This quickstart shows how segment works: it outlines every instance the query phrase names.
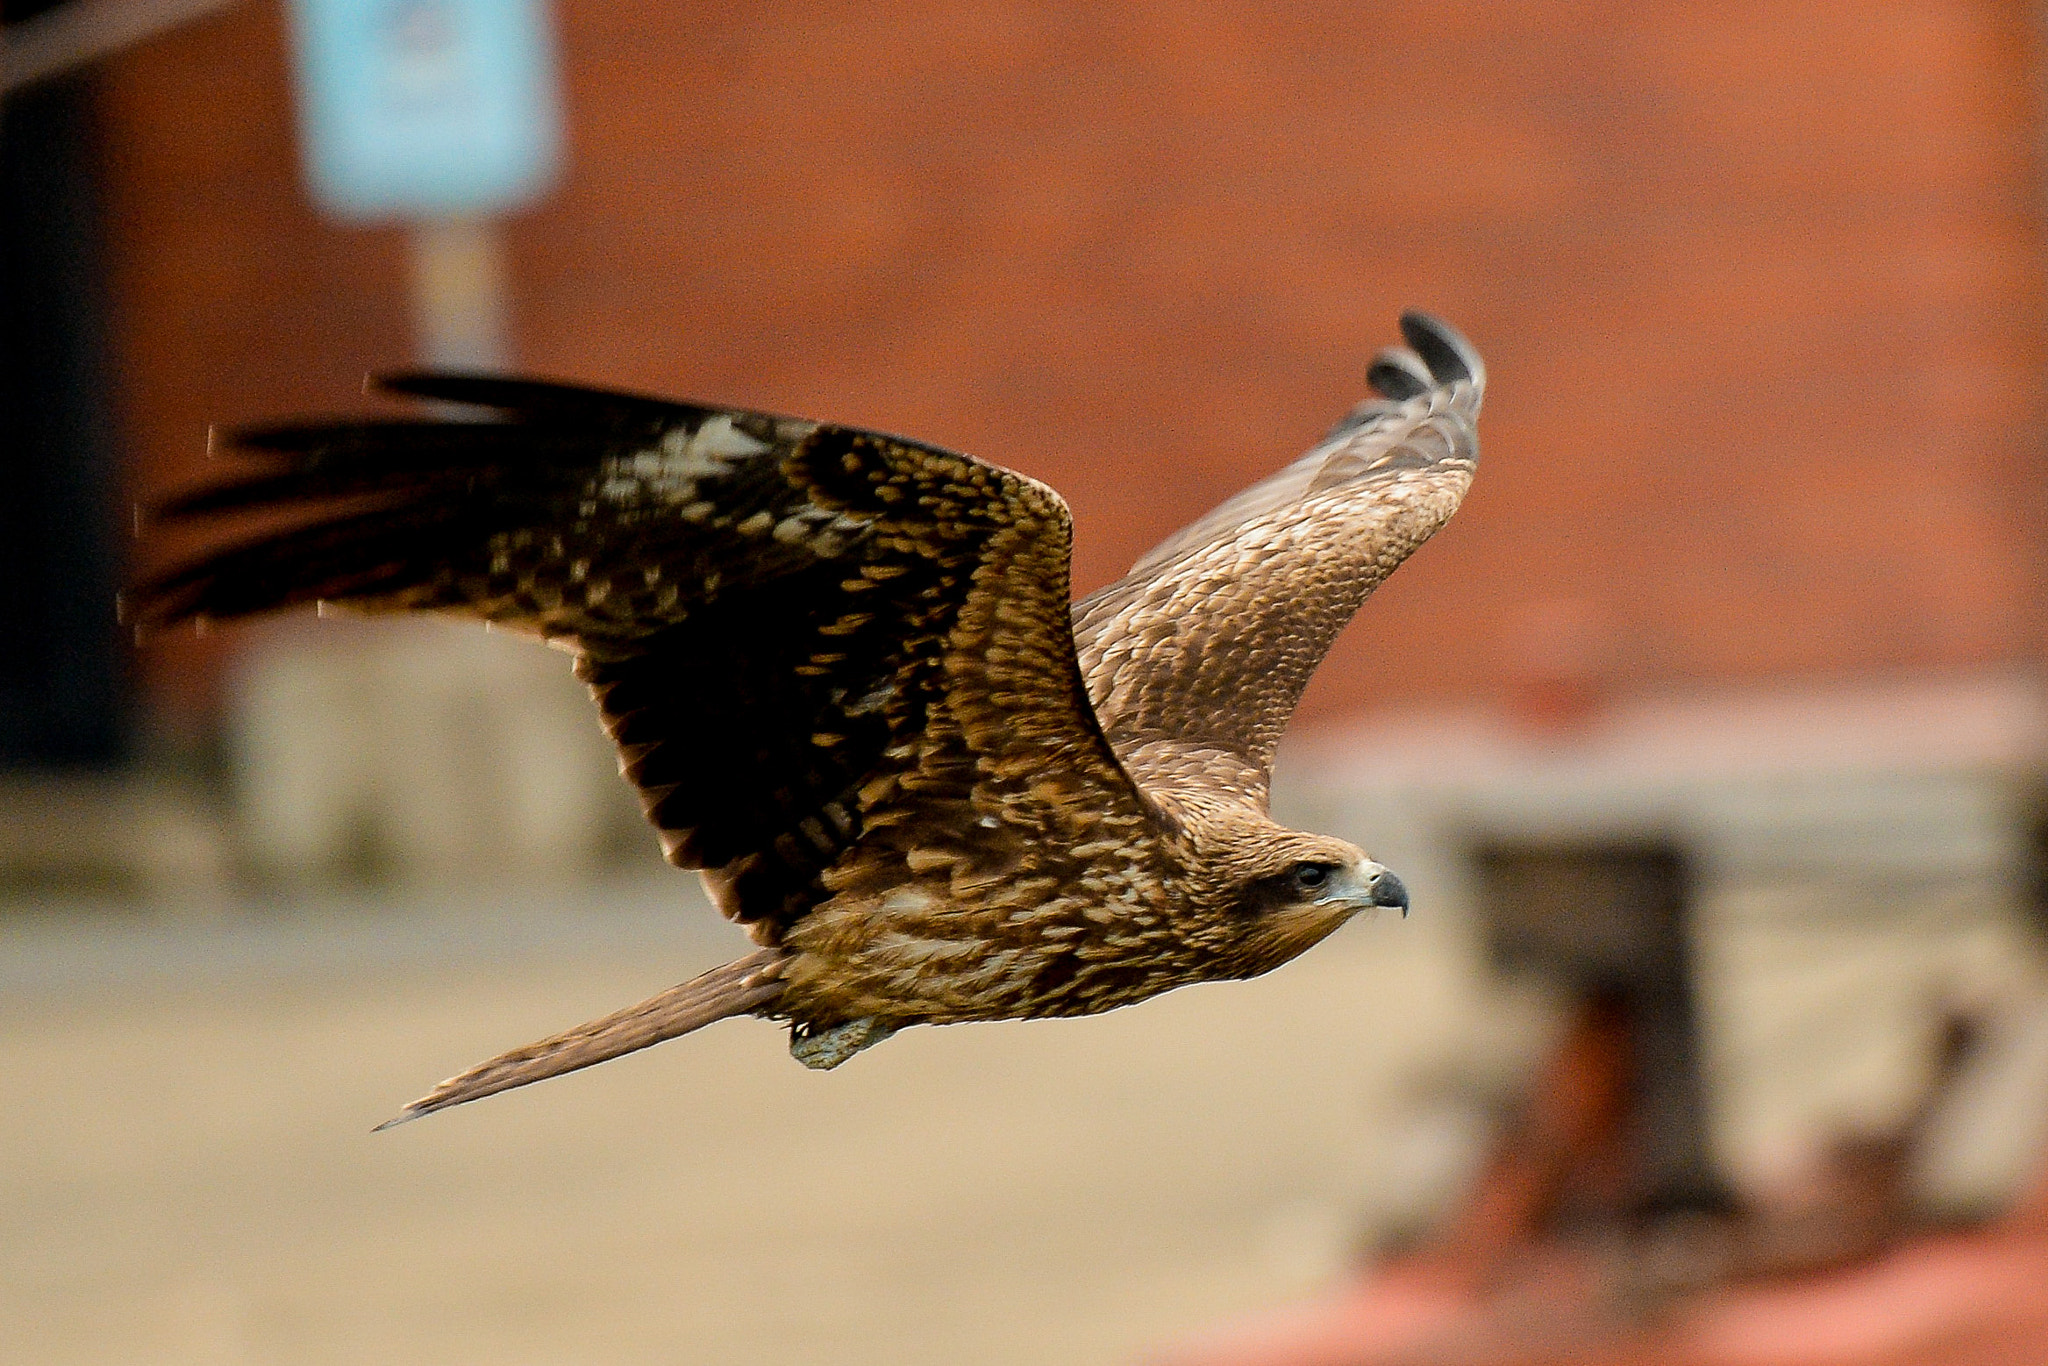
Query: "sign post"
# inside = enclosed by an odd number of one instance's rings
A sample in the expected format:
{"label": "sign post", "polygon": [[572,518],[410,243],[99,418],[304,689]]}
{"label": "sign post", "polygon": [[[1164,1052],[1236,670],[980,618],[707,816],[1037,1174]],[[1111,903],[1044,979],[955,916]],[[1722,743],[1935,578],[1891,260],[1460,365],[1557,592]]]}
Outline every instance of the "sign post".
{"label": "sign post", "polygon": [[537,200],[560,176],[562,119],[546,0],[291,0],[306,181],[316,203],[331,216],[357,222],[403,219],[413,223],[413,297],[419,359],[427,365],[465,369],[499,369],[508,364],[502,250],[492,216]]}

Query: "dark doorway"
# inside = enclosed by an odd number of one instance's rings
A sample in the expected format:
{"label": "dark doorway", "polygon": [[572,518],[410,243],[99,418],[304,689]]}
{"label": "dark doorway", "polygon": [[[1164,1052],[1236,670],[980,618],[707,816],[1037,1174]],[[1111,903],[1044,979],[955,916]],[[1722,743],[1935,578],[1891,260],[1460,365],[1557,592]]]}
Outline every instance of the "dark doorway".
{"label": "dark doorway", "polygon": [[[91,87],[85,76],[36,83],[8,97],[0,114],[0,428],[0,473],[6,488],[0,511],[0,768],[107,767],[125,754],[126,655],[112,605],[119,581],[119,472],[106,362],[101,216]],[[6,4],[7,20],[25,19],[43,4]]]}
{"label": "dark doorway", "polygon": [[1563,986],[1613,1026],[1625,1055],[1623,1092],[1611,1176],[1601,1203],[1621,1208],[1586,1212],[1649,1220],[1686,1212],[1726,1212],[1734,1202],[1710,1160],[1689,930],[1692,878],[1683,852],[1670,844],[1491,843],[1477,850],[1482,910],[1492,957],[1502,970],[1541,973]]}

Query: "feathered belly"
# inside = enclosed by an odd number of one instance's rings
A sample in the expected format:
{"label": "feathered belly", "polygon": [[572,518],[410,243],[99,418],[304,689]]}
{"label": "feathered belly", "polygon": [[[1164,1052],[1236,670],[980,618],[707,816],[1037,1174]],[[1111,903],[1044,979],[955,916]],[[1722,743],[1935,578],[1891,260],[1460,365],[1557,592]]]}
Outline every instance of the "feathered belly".
{"label": "feathered belly", "polygon": [[796,955],[783,974],[788,986],[776,1013],[822,1026],[872,1017],[896,1025],[1093,1014],[1130,1003],[1205,977],[1167,914],[1133,894],[1112,899],[1053,887],[1020,900],[999,894],[964,905],[942,889],[911,884],[872,898],[835,897],[814,909],[786,932],[783,945]]}

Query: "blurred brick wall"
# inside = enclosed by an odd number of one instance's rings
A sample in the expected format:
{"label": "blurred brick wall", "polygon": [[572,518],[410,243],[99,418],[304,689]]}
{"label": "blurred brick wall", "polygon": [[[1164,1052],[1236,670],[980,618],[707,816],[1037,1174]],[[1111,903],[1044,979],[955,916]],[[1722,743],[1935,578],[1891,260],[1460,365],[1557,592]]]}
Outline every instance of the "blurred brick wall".
{"label": "blurred brick wall", "polygon": [[[542,373],[799,411],[924,435],[1047,478],[1075,505],[1080,586],[1102,583],[1163,533],[1304,448],[1361,393],[1364,366],[1406,304],[1440,310],[1476,339],[1492,367],[1483,476],[1458,522],[1382,592],[1311,693],[1313,711],[1491,695],[1562,606],[1621,687],[2037,665],[2041,658],[2043,321],[2040,61],[2032,6],[1944,0],[1855,6],[1349,3],[1128,7],[1004,4],[731,6],[565,0],[560,6],[572,167],[560,194],[510,226],[519,363]],[[348,405],[360,371],[404,354],[401,244],[394,232],[321,226],[296,188],[279,18],[265,2],[121,59],[107,81],[128,415],[142,487],[194,473],[205,423]],[[200,705],[205,653],[186,646],[146,661],[167,705]]]}
{"label": "blurred brick wall", "polygon": [[[338,229],[320,220],[299,186],[283,13],[273,0],[262,0],[174,31],[105,65],[101,82],[102,137],[107,161],[114,351],[138,497],[208,477],[207,427],[297,412],[358,407],[364,371],[406,359],[409,346],[402,235],[394,228]],[[179,632],[150,643],[137,660],[147,689],[173,726],[190,727],[217,702],[218,664],[234,636],[198,638]],[[153,564],[191,541],[155,531],[144,541],[139,559]]]}

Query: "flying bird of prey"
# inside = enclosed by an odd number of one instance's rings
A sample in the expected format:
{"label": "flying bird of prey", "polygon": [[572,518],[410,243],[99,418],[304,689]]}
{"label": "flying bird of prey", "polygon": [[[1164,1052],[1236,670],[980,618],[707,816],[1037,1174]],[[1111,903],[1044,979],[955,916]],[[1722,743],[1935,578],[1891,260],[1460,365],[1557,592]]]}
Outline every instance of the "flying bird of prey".
{"label": "flying bird of prey", "polygon": [[568,648],[673,865],[699,870],[713,900],[760,948],[645,1002],[478,1065],[411,1104],[393,1123],[621,1055],[737,1014],[787,1021],[796,1058],[827,1069],[909,1025],[1099,1013],[1192,982],[1253,977],[1294,958],[1362,910],[1408,906],[1398,878],[1346,841],[1282,828],[1267,813],[1273,751],[1312,671],[1370,591],[1452,515],[1474,474],[1484,370],[1475,350],[1445,323],[1413,312],[1400,320],[1409,347],[1382,351],[1367,374],[1375,391],[1304,457],[1167,539],[1106,589],[1069,603],[1070,513],[1056,492],[1031,478],[923,443],[827,423],[517,379],[410,373],[377,381],[384,392],[477,410],[477,418],[292,422],[238,431],[231,446],[265,461],[245,477],[169,499],[158,513],[178,520],[238,512],[298,513],[297,521],[141,583],[124,603],[138,629],[230,618],[311,602],[473,617]]}

